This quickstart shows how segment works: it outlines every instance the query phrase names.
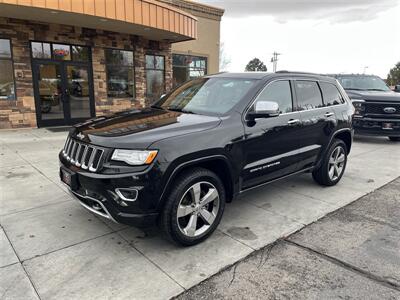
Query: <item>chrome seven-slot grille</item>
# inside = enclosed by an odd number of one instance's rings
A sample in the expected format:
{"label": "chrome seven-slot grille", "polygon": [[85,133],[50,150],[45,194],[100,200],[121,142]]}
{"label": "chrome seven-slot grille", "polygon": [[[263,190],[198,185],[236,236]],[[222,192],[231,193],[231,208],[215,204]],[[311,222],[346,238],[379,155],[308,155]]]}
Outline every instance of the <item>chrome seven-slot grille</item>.
{"label": "chrome seven-slot grille", "polygon": [[96,172],[101,166],[101,161],[105,150],[92,145],[86,144],[68,137],[62,152],[63,156],[72,164],[83,169],[88,170],[92,172]]}

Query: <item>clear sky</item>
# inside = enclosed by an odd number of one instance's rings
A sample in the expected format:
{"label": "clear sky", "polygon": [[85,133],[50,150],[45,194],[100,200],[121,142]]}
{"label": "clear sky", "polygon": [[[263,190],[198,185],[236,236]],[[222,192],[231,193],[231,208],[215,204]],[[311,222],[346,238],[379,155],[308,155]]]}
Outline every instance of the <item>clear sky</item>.
{"label": "clear sky", "polygon": [[272,71],[271,57],[274,51],[281,53],[278,63],[278,70],[291,70],[324,73],[362,73],[375,74],[385,78],[390,68],[400,61],[400,0],[196,0],[204,3],[220,7],[226,10],[221,26],[221,41],[224,46],[224,54],[232,61],[226,71],[243,71],[248,61],[256,56],[266,63],[268,70]]}

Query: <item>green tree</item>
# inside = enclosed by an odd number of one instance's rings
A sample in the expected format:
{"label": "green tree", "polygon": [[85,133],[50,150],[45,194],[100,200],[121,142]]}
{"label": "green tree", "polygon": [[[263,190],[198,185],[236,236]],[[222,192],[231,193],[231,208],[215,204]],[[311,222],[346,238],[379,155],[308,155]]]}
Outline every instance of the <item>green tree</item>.
{"label": "green tree", "polygon": [[256,58],[254,58],[248,63],[245,69],[245,71],[251,71],[255,72],[260,71],[266,72],[267,71],[267,67],[266,66],[260,59]]}
{"label": "green tree", "polygon": [[400,84],[400,62],[398,62],[392,69],[391,68],[387,77],[387,83],[390,85],[396,85]]}

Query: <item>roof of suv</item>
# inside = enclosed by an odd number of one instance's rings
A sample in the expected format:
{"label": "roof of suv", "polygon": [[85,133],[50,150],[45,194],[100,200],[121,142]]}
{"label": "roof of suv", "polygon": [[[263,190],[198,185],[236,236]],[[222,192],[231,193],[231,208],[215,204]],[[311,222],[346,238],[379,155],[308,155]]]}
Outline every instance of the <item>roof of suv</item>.
{"label": "roof of suv", "polygon": [[335,78],[320,74],[303,72],[279,71],[275,72],[277,73],[261,72],[236,72],[238,73],[223,72],[211,75],[206,76],[206,77],[211,78],[211,77],[220,78],[235,78],[254,79],[258,80],[265,79],[269,77],[285,76],[289,77],[290,76],[299,76],[310,77],[318,79],[322,79],[331,81],[335,81]]}

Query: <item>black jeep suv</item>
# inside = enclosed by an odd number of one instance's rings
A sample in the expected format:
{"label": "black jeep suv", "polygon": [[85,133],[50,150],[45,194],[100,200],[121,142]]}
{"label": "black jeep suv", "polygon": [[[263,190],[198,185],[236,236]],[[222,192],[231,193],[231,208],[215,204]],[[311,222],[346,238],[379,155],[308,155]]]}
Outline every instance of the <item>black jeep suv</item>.
{"label": "black jeep suv", "polygon": [[271,74],[265,73],[219,74],[193,80],[186,83],[164,96],[150,108],[123,112],[111,116],[95,118],[73,128],[59,156],[61,165],[60,176],[83,206],[94,213],[115,221],[140,227],[157,223],[170,239],[182,245],[193,245],[205,239],[215,230],[221,219],[226,203],[248,190],[287,176],[303,172],[311,172],[316,182],[328,186],[335,185],[343,175],[351,146],[353,133],[351,125],[354,109],[345,92],[335,79],[311,74],[282,72]]}
{"label": "black jeep suv", "polygon": [[354,116],[353,125],[356,134],[369,135],[388,136],[391,141],[400,141],[400,94],[391,91],[382,79],[373,75],[341,74],[339,75],[334,75],[338,80],[346,91],[352,101],[356,111]]}

